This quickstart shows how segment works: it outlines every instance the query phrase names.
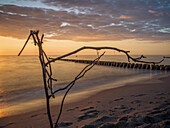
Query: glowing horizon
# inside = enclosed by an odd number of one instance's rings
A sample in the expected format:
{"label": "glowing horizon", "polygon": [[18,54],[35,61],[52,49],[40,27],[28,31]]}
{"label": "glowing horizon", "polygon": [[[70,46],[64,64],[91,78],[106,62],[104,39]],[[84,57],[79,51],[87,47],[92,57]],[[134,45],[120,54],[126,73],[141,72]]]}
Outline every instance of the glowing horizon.
{"label": "glowing horizon", "polygon": [[[85,1],[64,0],[66,1],[59,0],[55,1],[49,0],[38,0],[34,1],[16,0],[7,0],[9,1],[2,0],[0,3],[0,51],[0,55],[17,55],[28,36],[30,30],[40,30],[40,33],[45,33],[44,42],[44,48],[49,55],[61,55],[77,49],[84,46],[109,46],[131,51],[132,55],[136,54],[137,55],[145,54],[150,55],[170,55],[170,26],[169,22],[170,18],[170,14],[168,10],[170,9],[169,2],[168,0],[162,1],[127,0],[99,1],[96,0],[83,2]],[[22,55],[37,55],[38,53],[37,48],[29,42]],[[94,50],[78,53],[81,54],[95,54]],[[113,54],[109,50],[106,54]]]}
{"label": "glowing horizon", "polygon": [[[78,42],[66,40],[54,40],[46,39],[48,40],[44,40],[44,42],[43,46],[48,55],[60,55],[65,54],[72,51],[84,46],[95,46],[93,47],[107,46],[119,48],[125,50],[129,50],[132,56],[133,55],[139,55],[143,54],[148,55],[170,55],[169,46],[169,42],[161,44],[161,48],[159,43],[155,44],[151,43],[153,42],[148,43],[147,41],[140,41],[129,39],[130,40],[118,41],[94,41],[93,43],[89,42]],[[0,43],[0,47],[4,47],[4,48],[0,50],[0,55],[17,55],[23,46],[26,40],[27,39],[23,40],[16,39],[9,37],[4,37],[0,36],[0,42],[7,42],[5,43]],[[37,46],[34,46],[33,41],[34,40],[29,40],[29,41],[22,55],[38,55],[38,50]],[[77,54],[82,55],[96,55],[96,51],[92,50],[86,50],[79,53]],[[120,55],[122,54],[118,52],[114,52],[110,50],[107,50],[106,54],[109,55]],[[9,41],[12,45],[8,46]],[[114,46],[113,44],[114,42]]]}

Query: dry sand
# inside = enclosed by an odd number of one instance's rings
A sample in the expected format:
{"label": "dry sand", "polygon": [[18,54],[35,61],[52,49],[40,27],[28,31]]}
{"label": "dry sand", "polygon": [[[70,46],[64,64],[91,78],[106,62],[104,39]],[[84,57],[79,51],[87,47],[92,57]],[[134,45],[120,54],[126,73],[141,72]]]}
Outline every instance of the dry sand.
{"label": "dry sand", "polygon": [[[170,75],[162,76],[158,76],[150,80],[142,81],[130,84],[117,88],[106,90],[98,93],[86,99],[73,103],[65,104],[63,112],[59,122],[60,122],[59,127],[80,128],[132,128],[136,127],[141,128],[170,128]],[[14,116],[1,118],[0,121],[0,128],[48,128],[49,126],[48,120],[45,108],[42,109]],[[56,111],[58,108],[53,106],[52,111]],[[56,113],[51,116],[56,120]]]}

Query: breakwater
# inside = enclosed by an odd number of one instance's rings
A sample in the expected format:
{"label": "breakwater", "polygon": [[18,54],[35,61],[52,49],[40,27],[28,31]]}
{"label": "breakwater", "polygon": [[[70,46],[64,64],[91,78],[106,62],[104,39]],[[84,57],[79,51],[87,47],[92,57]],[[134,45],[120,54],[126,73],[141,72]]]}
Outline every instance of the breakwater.
{"label": "breakwater", "polygon": [[[170,65],[160,65],[148,64],[134,63],[118,62],[104,61],[100,61],[95,65],[108,66],[118,67],[125,68],[130,68],[141,69],[156,70],[170,70]],[[89,64],[93,62],[92,60],[84,60],[68,59],[60,59],[63,61],[68,61],[72,62],[79,63]]]}

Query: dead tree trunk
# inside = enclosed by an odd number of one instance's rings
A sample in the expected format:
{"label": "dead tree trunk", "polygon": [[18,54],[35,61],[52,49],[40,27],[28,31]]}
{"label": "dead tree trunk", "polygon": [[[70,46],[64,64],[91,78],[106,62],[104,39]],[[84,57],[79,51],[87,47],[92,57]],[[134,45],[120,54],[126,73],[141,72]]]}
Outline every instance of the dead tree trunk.
{"label": "dead tree trunk", "polygon": [[47,82],[46,78],[45,63],[43,54],[41,42],[40,41],[39,48],[39,58],[42,68],[43,77],[44,87],[46,98],[47,112],[50,125],[51,128],[53,128],[53,124],[50,111],[50,98],[48,92],[47,83],[45,82]]}

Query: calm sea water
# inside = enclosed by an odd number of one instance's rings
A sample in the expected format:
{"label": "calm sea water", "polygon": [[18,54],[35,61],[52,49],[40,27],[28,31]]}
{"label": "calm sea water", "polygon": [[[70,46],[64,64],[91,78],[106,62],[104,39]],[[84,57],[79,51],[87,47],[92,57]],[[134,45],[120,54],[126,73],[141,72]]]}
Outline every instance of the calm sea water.
{"label": "calm sea water", "polygon": [[[38,56],[0,56],[0,117],[8,116],[16,114],[20,112],[27,111],[45,105],[45,97],[43,88],[41,68],[39,61]],[[163,71],[156,71],[133,69],[129,69],[119,68],[100,66],[96,66],[86,74],[82,79],[78,81],[70,92],[67,98],[66,102],[71,102],[77,100],[80,98],[84,98],[102,90],[106,89],[113,88],[125,85],[127,83],[150,78],[158,74],[166,74],[169,72]],[[55,88],[59,88],[65,86],[74,79],[74,77],[87,65],[83,64],[76,63],[70,62],[58,61],[52,64],[53,70],[53,77],[58,80],[54,85]],[[101,58],[101,60],[121,62],[127,62],[127,57],[122,55],[118,55],[112,56],[106,55]],[[95,59],[96,56],[90,55],[77,55],[79,56],[74,56],[68,57],[75,59]],[[163,56],[146,56],[149,57],[145,60],[157,61],[161,60]],[[170,59],[166,59],[162,64],[170,64]],[[63,93],[59,93],[56,98],[60,99],[62,97]],[[52,103],[60,103],[60,100],[57,100],[58,102],[54,99]],[[56,57],[55,55],[51,57]]]}

